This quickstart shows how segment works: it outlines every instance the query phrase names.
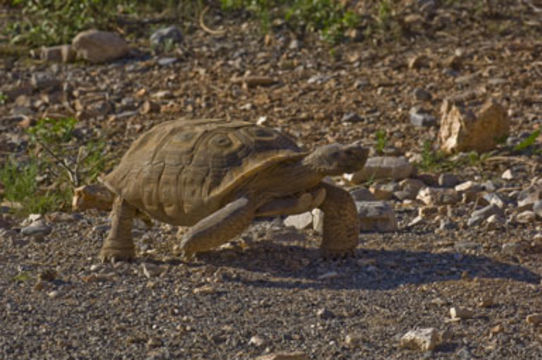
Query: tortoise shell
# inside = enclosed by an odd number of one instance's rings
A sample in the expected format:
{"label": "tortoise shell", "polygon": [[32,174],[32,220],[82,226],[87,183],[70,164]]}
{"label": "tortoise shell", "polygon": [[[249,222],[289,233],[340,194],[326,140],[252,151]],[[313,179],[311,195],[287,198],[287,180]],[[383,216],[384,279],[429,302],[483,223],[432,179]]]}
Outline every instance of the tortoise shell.
{"label": "tortoise shell", "polygon": [[306,155],[293,140],[277,131],[242,121],[228,122],[210,119],[200,120],[188,120],[183,119],[161,123],[154,127],[137,139],[130,147],[114,170],[103,179],[104,184],[112,191],[132,205],[161,221],[177,225],[191,225],[235,198],[253,178],[280,163],[298,161]]}

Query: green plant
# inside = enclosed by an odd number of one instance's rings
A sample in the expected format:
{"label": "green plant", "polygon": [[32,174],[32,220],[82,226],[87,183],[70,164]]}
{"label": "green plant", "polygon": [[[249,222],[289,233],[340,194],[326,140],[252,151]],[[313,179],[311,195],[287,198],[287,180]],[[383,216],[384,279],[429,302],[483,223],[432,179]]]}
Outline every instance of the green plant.
{"label": "green plant", "polygon": [[388,140],[387,142],[386,132],[382,130],[378,130],[376,133],[376,145],[375,149],[378,154],[382,154],[382,153],[384,149],[387,145]]}
{"label": "green plant", "polygon": [[13,157],[9,157],[0,170],[0,181],[4,186],[4,199],[15,203],[20,204],[21,208],[15,211],[21,215],[26,215],[32,213],[43,213],[49,211],[58,207],[63,200],[64,193],[53,193],[49,191],[40,191],[37,178],[40,173],[40,166],[39,161],[35,158],[30,158],[27,162],[21,163],[16,162]]}
{"label": "green plant", "polygon": [[531,134],[514,147],[514,151],[519,152],[520,152],[528,148],[533,146],[536,142],[536,140],[540,135],[542,130],[538,129],[534,131]]}
{"label": "green plant", "polygon": [[7,101],[8,97],[4,93],[0,91],[0,105],[4,105]]}
{"label": "green plant", "polygon": [[280,0],[221,0],[221,5],[224,10],[233,10],[244,9],[259,16],[263,31],[267,32],[270,28],[273,18],[281,18],[285,20],[288,25],[298,30],[305,31],[318,32],[326,40],[332,42],[340,41],[344,37],[344,33],[347,29],[356,27],[359,23],[359,17],[354,13],[346,9],[344,5],[335,0],[296,0],[292,1]]}
{"label": "green plant", "polygon": [[45,118],[39,120],[35,125],[28,129],[29,141],[29,154],[24,161],[16,161],[13,156],[7,159],[0,171],[0,181],[4,187],[4,199],[15,202],[21,205],[21,209],[16,212],[22,215],[32,213],[44,213],[52,210],[66,208],[70,203],[73,188],[83,184],[95,182],[100,173],[104,170],[108,163],[109,159],[105,154],[106,146],[104,141],[99,137],[87,141],[82,146],[77,143],[81,140],[75,136],[75,127],[78,121],[73,118]]}

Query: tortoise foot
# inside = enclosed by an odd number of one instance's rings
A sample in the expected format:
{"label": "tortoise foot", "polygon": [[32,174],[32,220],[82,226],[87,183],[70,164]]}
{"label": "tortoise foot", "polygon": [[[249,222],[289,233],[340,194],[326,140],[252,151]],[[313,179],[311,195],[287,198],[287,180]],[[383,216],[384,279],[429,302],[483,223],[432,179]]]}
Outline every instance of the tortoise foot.
{"label": "tortoise foot", "polygon": [[102,262],[113,261],[113,262],[120,261],[129,261],[135,259],[135,251],[134,247],[120,248],[102,247],[99,256]]}

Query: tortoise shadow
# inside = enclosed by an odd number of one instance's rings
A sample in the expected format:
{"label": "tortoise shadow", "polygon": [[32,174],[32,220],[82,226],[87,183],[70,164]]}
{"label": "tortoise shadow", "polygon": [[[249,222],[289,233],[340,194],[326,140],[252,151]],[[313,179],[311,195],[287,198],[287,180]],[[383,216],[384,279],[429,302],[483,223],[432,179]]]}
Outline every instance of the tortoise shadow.
{"label": "tortoise shadow", "polygon": [[485,256],[464,254],[455,252],[435,253],[424,251],[357,249],[354,257],[335,261],[322,259],[319,249],[292,245],[277,244],[270,241],[260,241],[252,247],[242,251],[220,250],[199,255],[204,263],[220,267],[241,269],[249,272],[249,276],[225,276],[224,281],[240,282],[244,284],[259,287],[282,288],[349,289],[388,290],[407,284],[421,284],[460,279],[464,276],[492,279],[500,278],[529,283],[540,283],[541,276],[522,266],[498,261]]}

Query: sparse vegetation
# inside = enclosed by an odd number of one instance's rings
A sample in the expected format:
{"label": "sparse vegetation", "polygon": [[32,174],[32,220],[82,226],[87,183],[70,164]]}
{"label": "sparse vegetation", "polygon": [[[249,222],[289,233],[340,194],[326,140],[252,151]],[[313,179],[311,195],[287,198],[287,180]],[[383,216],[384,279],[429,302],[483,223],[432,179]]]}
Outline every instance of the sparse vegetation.
{"label": "sparse vegetation", "polygon": [[518,144],[514,147],[514,151],[519,152],[520,152],[527,149],[531,147],[536,144],[536,140],[540,135],[542,130],[538,129],[534,131],[531,134]]}
{"label": "sparse vegetation", "polygon": [[244,9],[253,13],[258,16],[261,22],[263,31],[268,32],[273,18],[283,19],[293,28],[303,31],[318,32],[326,40],[332,42],[339,42],[344,36],[345,30],[356,27],[359,23],[359,17],[339,2],[332,0],[295,0],[290,2],[282,0],[221,0],[222,8],[226,10],[233,10]]}
{"label": "sparse vegetation", "polygon": [[67,207],[71,200],[73,188],[85,183],[95,182],[98,176],[106,166],[108,159],[105,155],[105,142],[99,138],[88,142],[82,146],[77,145],[78,140],[74,134],[75,127],[77,120],[73,118],[64,118],[60,119],[44,118],[28,130],[30,142],[29,153],[25,161],[17,161],[11,156],[0,169],[0,181],[4,187],[3,199],[20,204],[17,211],[21,215],[32,213],[42,213]]}
{"label": "sparse vegetation", "polygon": [[0,90],[0,105],[4,105],[6,103],[7,99],[7,95],[6,95],[2,92]]}
{"label": "sparse vegetation", "polygon": [[376,133],[376,144],[375,149],[378,154],[382,154],[384,149],[387,145],[387,141],[388,142],[386,135],[386,132],[382,130],[378,130]]}

